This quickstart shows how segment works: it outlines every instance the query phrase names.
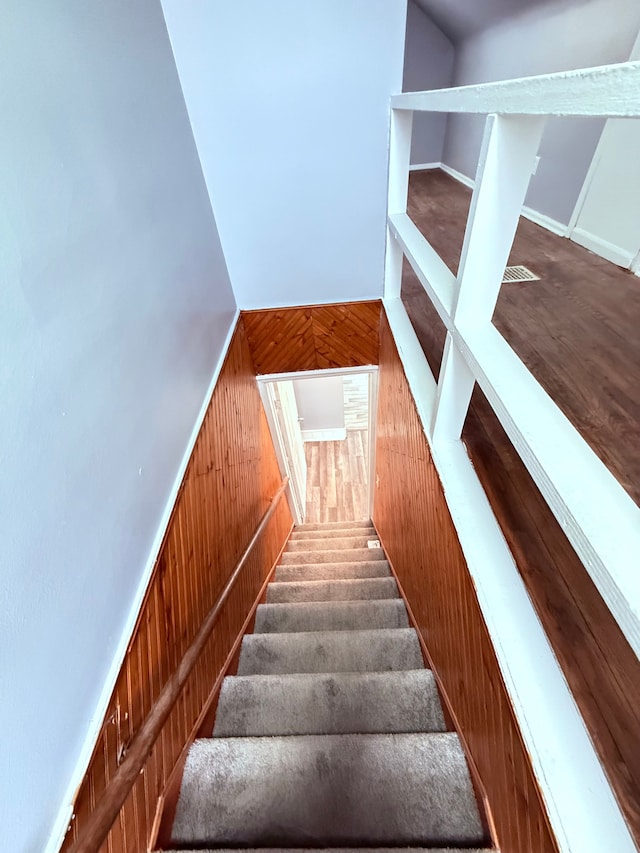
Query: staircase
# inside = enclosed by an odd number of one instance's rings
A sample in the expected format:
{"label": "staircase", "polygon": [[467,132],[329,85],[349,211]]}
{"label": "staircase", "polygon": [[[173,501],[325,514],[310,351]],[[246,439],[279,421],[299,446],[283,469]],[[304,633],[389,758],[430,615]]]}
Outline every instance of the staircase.
{"label": "staircase", "polygon": [[236,848],[355,848],[413,847],[433,850],[477,850],[487,843],[461,745],[455,733],[447,731],[433,675],[424,665],[417,634],[409,625],[406,610],[381,547],[367,547],[378,536],[371,523],[305,524],[294,531],[256,615],[255,632],[243,638],[237,676],[224,679],[212,738],[195,740],[188,754],[170,842],[176,850]]}

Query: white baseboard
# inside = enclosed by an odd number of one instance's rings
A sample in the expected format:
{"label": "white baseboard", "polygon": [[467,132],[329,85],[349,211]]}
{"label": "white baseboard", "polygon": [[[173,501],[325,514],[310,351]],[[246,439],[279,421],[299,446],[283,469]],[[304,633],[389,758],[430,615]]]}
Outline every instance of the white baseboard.
{"label": "white baseboard", "polygon": [[[582,229],[576,228],[569,234],[569,226],[558,221],[527,206],[522,207],[522,216],[551,232],[559,236],[572,239],[573,241],[615,264],[625,268],[630,268],[640,277],[640,263],[634,264],[636,256]],[[439,168],[453,178],[469,188],[474,189],[475,181],[457,170],[444,163],[440,163]]]}
{"label": "white baseboard", "polygon": [[50,832],[44,853],[58,853],[65,837],[72,814],[75,797],[86,773],[108,709],[108,705],[126,654],[162,544],[187,467],[206,414],[238,322],[240,311],[236,308],[208,388],[206,392],[165,507],[133,604],[129,612],[125,628],[120,637],[117,653],[114,657],[99,700],[89,724],[89,729],[56,818]]}
{"label": "white baseboard", "polygon": [[570,236],[573,241],[617,265],[626,268],[631,268],[635,259],[635,255],[585,230],[575,227]]}
{"label": "white baseboard", "polygon": [[444,163],[440,163],[440,168],[447,174],[456,180],[469,188],[473,189],[476,181]]}
{"label": "white baseboard", "polygon": [[559,236],[564,237],[568,237],[568,226],[527,206],[523,206],[522,211],[522,216]]}
{"label": "white baseboard", "polygon": [[[567,237],[567,226],[554,219],[527,206],[523,206],[522,211],[522,216],[559,236],[563,237]],[[452,177],[456,180],[469,188],[473,189],[475,185],[475,181],[457,170],[441,162],[440,167],[444,172]]]}
{"label": "white baseboard", "polygon": [[302,430],[302,437],[303,441],[338,441],[345,440],[347,436],[345,427],[340,428],[313,430]]}
{"label": "white baseboard", "polygon": [[433,170],[441,168],[442,164],[439,162],[433,162],[435,163],[430,163],[414,164],[410,165],[409,170],[410,171]]}

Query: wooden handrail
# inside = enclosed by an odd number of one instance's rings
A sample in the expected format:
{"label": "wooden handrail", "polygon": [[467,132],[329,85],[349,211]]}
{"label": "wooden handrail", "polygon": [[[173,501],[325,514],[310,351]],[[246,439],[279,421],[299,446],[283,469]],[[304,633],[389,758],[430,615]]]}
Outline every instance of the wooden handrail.
{"label": "wooden handrail", "polygon": [[165,685],[139,730],[134,736],[121,764],[117,769],[95,809],[88,818],[85,829],[68,853],[97,853],[107,836],[148,757],[168,717],[203,649],[213,629],[221,610],[232,590],[250,553],[278,505],[288,485],[289,478],[285,477],[230,577],[181,660],[179,665]]}

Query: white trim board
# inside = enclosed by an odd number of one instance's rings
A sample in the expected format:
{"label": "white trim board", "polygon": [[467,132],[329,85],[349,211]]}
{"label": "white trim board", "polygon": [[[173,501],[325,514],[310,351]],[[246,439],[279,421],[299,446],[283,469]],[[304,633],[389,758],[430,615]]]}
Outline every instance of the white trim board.
{"label": "white trim board", "polygon": [[451,177],[468,188],[473,189],[475,185],[475,180],[471,178],[445,163],[441,162],[440,168]]}
{"label": "white trim board", "polygon": [[522,209],[521,215],[530,221],[561,237],[569,237],[568,227],[560,222],[525,205]]}
{"label": "white trim board", "polygon": [[635,254],[613,244],[583,229],[575,227],[570,235],[572,241],[617,265],[624,268],[631,268],[635,259]]}
{"label": "white trim board", "polygon": [[293,380],[308,378],[339,376],[345,376],[351,374],[358,374],[375,372],[379,369],[377,365],[366,365],[364,366],[303,370],[299,371],[265,374],[258,374],[256,378],[261,382],[267,382]]}
{"label": "white trim board", "polygon": [[153,572],[185,473],[208,409],[240,316],[240,311],[237,307],[211,379],[195,423],[170,493],[140,582],[99,700],[93,716],[90,721],[87,735],[45,848],[44,853],[58,853],[65,837],[68,825],[73,813],[74,800],[85,776],[107,712],[110,700],[126,655]]}
{"label": "white trim board", "polygon": [[429,429],[436,401],[437,385],[400,299],[383,300],[397,348],[468,567],[524,742],[530,757],[561,853],[599,853],[603,850],[631,853],[636,849],[597,756],[582,718],[528,594],[483,488],[461,441],[432,442]]}
{"label": "white trim board", "polygon": [[409,171],[418,171],[435,170],[441,168],[442,163],[438,162],[432,162],[434,163],[411,164],[409,167]]}
{"label": "white trim board", "polygon": [[[559,236],[564,237],[568,236],[567,226],[560,222],[530,207],[525,205],[522,209],[521,215],[527,219]],[[441,162],[440,168],[447,174],[470,189],[475,188],[475,180],[467,176],[446,164]]]}
{"label": "white trim board", "polygon": [[636,61],[481,84],[419,92],[403,93],[391,97],[392,110],[460,113],[514,115],[631,117],[640,116],[640,62]]}

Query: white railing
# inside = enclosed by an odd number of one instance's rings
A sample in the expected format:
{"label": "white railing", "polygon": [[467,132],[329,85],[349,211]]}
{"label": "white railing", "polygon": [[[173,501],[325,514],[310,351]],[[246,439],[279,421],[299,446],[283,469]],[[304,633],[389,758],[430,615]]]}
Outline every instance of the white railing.
{"label": "white railing", "polygon": [[[640,510],[491,323],[547,115],[640,117],[640,61],[620,65],[451,89],[397,95],[392,98],[385,298],[387,312],[479,598],[561,850],[566,851],[636,850],[573,700],[460,438],[474,386],[477,382],[635,652],[640,653]],[[488,115],[458,273],[455,277],[406,213],[413,111],[482,113]],[[403,256],[407,257],[448,331],[437,385],[399,298]]]}

